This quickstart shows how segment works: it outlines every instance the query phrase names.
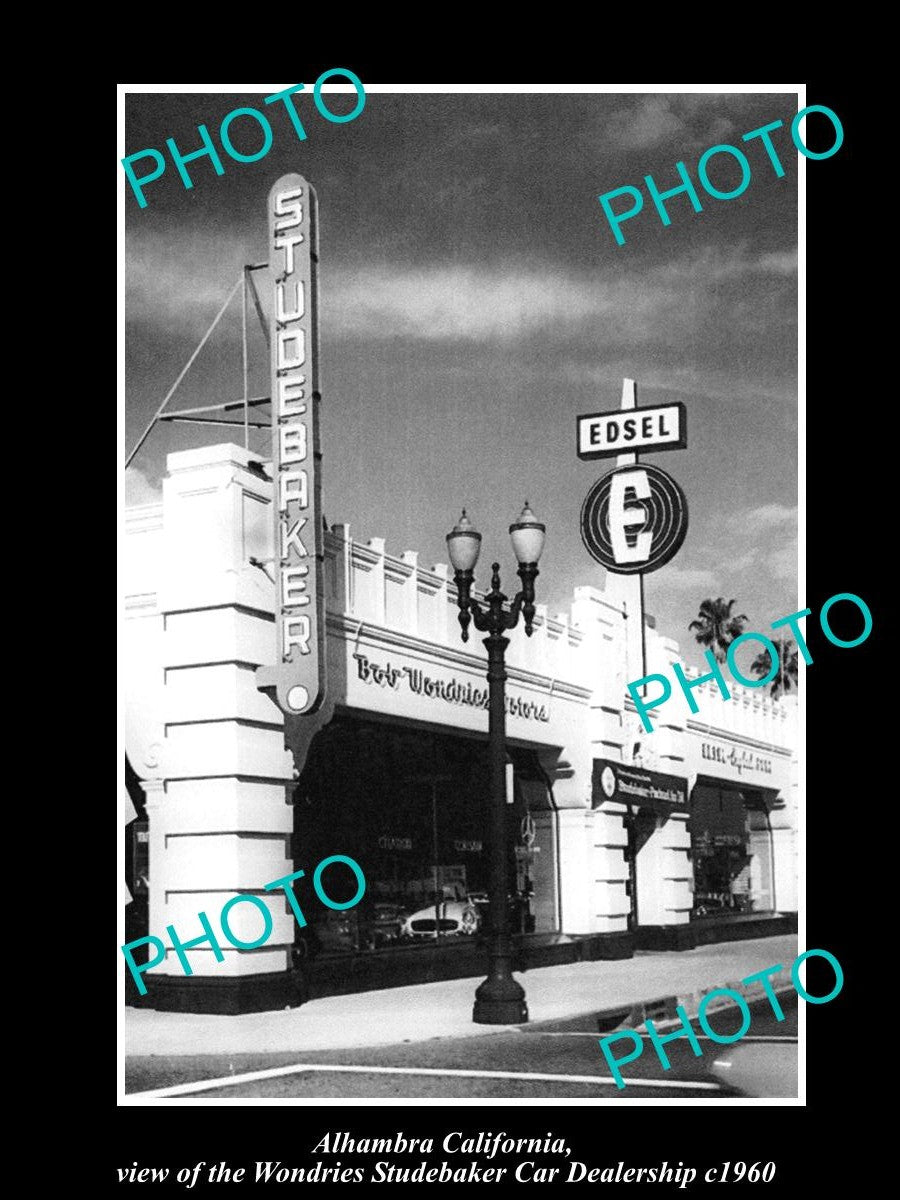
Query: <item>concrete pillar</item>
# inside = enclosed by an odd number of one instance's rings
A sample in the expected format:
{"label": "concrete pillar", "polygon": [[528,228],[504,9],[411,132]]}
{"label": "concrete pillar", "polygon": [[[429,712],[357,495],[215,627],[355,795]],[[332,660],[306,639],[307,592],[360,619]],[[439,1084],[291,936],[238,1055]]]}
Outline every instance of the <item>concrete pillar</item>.
{"label": "concrete pillar", "polygon": [[[453,610],[453,645],[459,641],[460,633],[456,618],[458,610],[456,603],[455,584],[451,587],[451,576],[449,564],[438,563],[433,566],[432,571],[439,581],[439,587],[434,599],[435,605],[435,640],[440,644],[447,645],[451,626],[451,605]],[[474,630],[470,626],[470,636]]]}
{"label": "concrete pillar", "polygon": [[[660,771],[679,776],[686,776],[685,744],[687,708],[684,704],[672,702],[663,704],[656,711],[653,721],[654,732],[647,735],[638,721],[642,746],[652,748]],[[675,642],[647,628],[647,641],[648,674],[661,674],[673,680],[672,662],[682,662]],[[672,688],[681,692],[674,679]]]}
{"label": "concrete pillar", "polygon": [[623,820],[625,806],[610,803],[591,813],[593,830],[592,845],[593,873],[593,932],[623,932],[627,930],[630,901],[627,892],[628,867],[626,859],[627,835]]}
{"label": "concrete pillar", "polygon": [[[448,568],[446,564],[436,564],[429,570],[420,568],[417,573],[417,628],[419,637],[442,644],[446,644],[448,624],[447,616],[448,602]],[[455,584],[452,589],[454,604],[456,599]],[[473,632],[470,628],[470,639]]]}
{"label": "concrete pillar", "polygon": [[324,538],[326,606],[328,612],[343,613],[352,611],[351,578],[351,569],[350,565],[351,549],[350,525],[346,524],[336,524]]}
{"label": "concrete pillar", "polygon": [[352,549],[353,590],[353,615],[373,624],[385,625],[385,538],[371,538],[366,544],[354,543]]}
{"label": "concrete pillar", "polygon": [[543,675],[552,675],[548,667],[548,647],[547,626],[548,610],[546,604],[536,604],[535,618],[533,624],[533,632],[530,642],[530,669]]}
{"label": "concrete pillar", "polygon": [[547,673],[554,678],[567,678],[566,670],[568,626],[557,616],[547,617],[545,639],[546,637]]}
{"label": "concrete pillar", "polygon": [[[295,921],[283,893],[265,893],[264,885],[291,872],[293,760],[285,745],[281,710],[256,687],[255,668],[274,659],[274,587],[269,574],[248,561],[271,559],[271,485],[259,456],[236,446],[215,446],[168,456],[169,477],[164,481],[164,574],[158,602],[165,626],[163,641],[165,739],[162,754],[166,788],[149,798],[150,858],[150,933],[162,938],[168,948],[165,961],[145,975],[151,1006],[199,1011],[238,1011],[279,1007],[299,1000],[289,975]],[[226,901],[244,893],[259,896],[272,915],[273,929],[265,945],[255,950],[236,950],[222,933],[219,914]],[[198,913],[206,912],[225,959],[219,962],[209,942],[186,952],[193,974],[186,977],[165,927],[172,925],[183,943],[203,934]],[[260,936],[264,923],[254,905],[239,904],[228,921],[236,937],[249,942]]]}
{"label": "concrete pillar", "polygon": [[398,559],[386,556],[384,560],[385,602],[385,624],[389,627],[415,636],[418,628],[417,595],[417,551],[405,551]]}
{"label": "concrete pillar", "polygon": [[692,867],[689,860],[690,840],[687,814],[678,813],[665,818],[657,816],[657,827],[638,852],[636,865],[638,922],[640,926],[669,926],[689,923],[692,905],[693,885]]}
{"label": "concrete pillar", "polygon": [[772,845],[773,854],[774,902],[776,911],[784,913],[799,912],[798,893],[796,833],[792,828],[775,828],[775,814],[773,814]]}
{"label": "concrete pillar", "polygon": [[594,932],[592,875],[594,865],[590,853],[589,823],[592,815],[588,809],[563,809],[557,813],[559,849],[560,904],[561,929],[568,934],[584,934]]}

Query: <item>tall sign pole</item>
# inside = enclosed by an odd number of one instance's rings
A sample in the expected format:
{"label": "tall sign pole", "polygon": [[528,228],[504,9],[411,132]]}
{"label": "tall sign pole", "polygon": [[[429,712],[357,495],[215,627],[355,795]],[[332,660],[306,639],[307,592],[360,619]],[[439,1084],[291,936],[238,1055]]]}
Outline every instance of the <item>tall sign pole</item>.
{"label": "tall sign pole", "polygon": [[[637,580],[637,596],[631,595],[632,603],[628,604],[626,610],[630,616],[636,613],[640,628],[641,670],[641,679],[647,676],[644,577],[642,572],[634,576],[623,576],[618,578],[619,590],[634,592],[634,581]],[[625,412],[637,409],[637,386],[635,381],[626,377],[623,381],[620,409]],[[616,456],[616,467],[623,467],[638,464],[638,451],[622,452]],[[629,597],[625,595],[626,602]]]}
{"label": "tall sign pole", "polygon": [[269,283],[272,307],[271,374],[274,552],[276,572],[276,664],[257,668],[257,686],[269,692],[286,715],[286,730],[297,727],[293,720],[317,712],[326,697],[325,624],[318,409],[319,405],[317,299],[317,216],[315,192],[301,175],[289,174],[278,180],[269,193]]}

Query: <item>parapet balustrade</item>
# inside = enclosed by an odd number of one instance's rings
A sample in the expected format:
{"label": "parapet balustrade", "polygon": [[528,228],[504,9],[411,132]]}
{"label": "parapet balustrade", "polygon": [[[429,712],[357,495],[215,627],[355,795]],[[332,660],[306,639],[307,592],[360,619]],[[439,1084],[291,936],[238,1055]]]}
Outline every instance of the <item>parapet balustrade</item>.
{"label": "parapet balustrade", "polygon": [[[386,552],[384,539],[355,540],[350,534],[349,525],[335,525],[325,536],[327,607],[372,624],[459,651],[457,621],[457,591],[448,564],[420,565],[417,552],[406,550],[398,556]],[[584,684],[587,672],[584,657],[579,653],[586,634],[576,626],[571,613],[548,614],[547,605],[536,605],[534,637],[511,641],[507,662],[513,668]],[[472,590],[480,600],[485,592],[477,587]]]}

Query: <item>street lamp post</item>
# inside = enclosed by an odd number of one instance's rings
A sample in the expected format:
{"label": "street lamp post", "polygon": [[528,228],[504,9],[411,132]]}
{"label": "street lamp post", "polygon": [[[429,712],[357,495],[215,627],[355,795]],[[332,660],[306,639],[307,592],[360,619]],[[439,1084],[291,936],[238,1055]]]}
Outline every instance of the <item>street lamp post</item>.
{"label": "street lamp post", "polygon": [[482,538],[463,511],[460,520],[446,538],[458,592],[459,619],[463,641],[467,641],[469,624],[488,635],[483,641],[488,653],[490,778],[489,823],[490,870],[488,919],[489,923],[489,974],[477,989],[473,1013],[473,1022],[498,1025],[519,1024],[529,1020],[524,988],[513,978],[511,967],[512,949],[508,904],[508,868],[506,838],[505,652],[510,640],[504,634],[516,626],[521,612],[528,637],[533,633],[534,586],[545,535],[545,526],[536,521],[527,501],[521,515],[509,528],[522,588],[509,605],[500,588],[499,563],[493,562],[491,590],[480,603],[471,593]]}

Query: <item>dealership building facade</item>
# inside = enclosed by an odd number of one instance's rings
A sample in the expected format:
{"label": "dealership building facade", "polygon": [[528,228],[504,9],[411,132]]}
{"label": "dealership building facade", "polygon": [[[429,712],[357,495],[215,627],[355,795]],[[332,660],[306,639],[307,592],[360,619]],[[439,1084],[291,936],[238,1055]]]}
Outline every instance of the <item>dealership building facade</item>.
{"label": "dealership building facade", "polygon": [[[244,1011],[299,1003],[309,995],[480,973],[484,954],[480,936],[487,890],[487,688],[481,640],[460,641],[455,588],[448,566],[421,564],[414,549],[396,553],[379,536],[362,540],[341,523],[326,530],[322,540],[326,700],[314,715],[290,718],[257,683],[257,670],[276,655],[271,463],[233,444],[169,454],[162,502],[126,511],[124,672],[129,798],[126,816],[127,940],[155,934],[167,945],[166,958],[143,975],[148,994],[129,1001],[189,1011]],[[771,699],[766,688],[732,687],[728,702],[706,683],[694,687],[697,714],[677,694],[658,710],[652,735],[643,731],[625,684],[653,671],[670,675],[679,647],[624,601],[613,575],[604,587],[576,587],[569,612],[552,615],[538,605],[533,637],[513,636],[507,655],[507,846],[519,965],[628,956],[637,948],[683,948],[790,920],[797,911],[798,811],[795,704]],[[165,930],[172,925],[183,942],[201,935],[200,912],[215,922],[224,902],[237,895],[256,895],[271,912],[272,932],[264,946],[242,951],[221,939],[221,962],[208,942],[186,951],[193,974],[187,976]],[[336,853],[355,858],[366,876],[366,897],[350,912],[327,910],[309,883],[317,862]],[[308,923],[301,930],[282,891],[266,892],[264,884],[303,869],[294,891]],[[248,903],[232,909],[231,928],[246,942],[259,936],[260,913]]]}

